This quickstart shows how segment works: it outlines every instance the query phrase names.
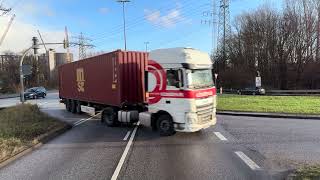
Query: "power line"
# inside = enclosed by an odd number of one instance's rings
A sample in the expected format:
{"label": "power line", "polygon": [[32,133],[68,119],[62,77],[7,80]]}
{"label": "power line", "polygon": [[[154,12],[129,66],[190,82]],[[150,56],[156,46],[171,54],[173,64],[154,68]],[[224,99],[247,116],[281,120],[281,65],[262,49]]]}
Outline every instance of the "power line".
{"label": "power line", "polygon": [[[190,36],[192,34],[194,34],[198,32],[199,31],[195,31],[193,32],[186,32],[185,35],[181,35],[179,32],[179,37],[180,35],[184,37],[182,37],[179,39],[174,39],[171,41],[164,40],[163,42],[157,43],[158,46],[157,47],[163,46],[161,45],[164,44],[171,44],[171,42],[174,42]],[[138,33],[142,31],[141,30],[137,31],[134,31],[135,34],[139,34],[142,35],[142,33]],[[178,24],[184,22],[184,20],[181,20],[176,23]],[[197,12],[189,13],[190,15],[194,14],[199,13],[198,10]],[[160,29],[159,27],[158,30],[163,31],[167,30],[163,28]],[[151,35],[153,34],[148,34],[149,37],[153,36]],[[100,43],[98,43],[98,45],[99,47],[99,44],[101,44],[104,42]],[[154,32],[156,32],[155,30]],[[144,38],[146,38],[145,36]],[[96,43],[95,45],[97,45]]]}
{"label": "power line", "polygon": [[75,42],[69,43],[74,46],[78,46],[79,50],[79,59],[83,59],[87,57],[86,52],[86,51],[88,48],[92,48],[95,46],[91,44],[88,42],[92,41],[92,40],[84,36],[82,32],[81,32],[79,36],[75,37],[72,37],[78,41],[79,42]]}
{"label": "power line", "polygon": [[[195,6],[192,10],[185,13],[182,13],[181,16],[188,17],[188,16],[192,16],[196,14],[198,14],[200,9],[207,5],[208,4],[203,4],[196,7]],[[112,38],[116,36],[116,34],[111,34],[113,35],[106,36],[102,38],[97,41],[95,41],[95,45],[98,45],[103,43],[107,40]],[[152,26],[157,30],[163,31],[166,30],[161,24],[157,24]],[[141,32],[141,30],[145,30],[146,29],[141,29],[137,30],[131,29],[133,28],[127,28],[127,30],[133,30],[135,31],[131,31],[131,33],[136,33],[137,35],[137,32]],[[181,18],[175,21],[177,22],[174,23],[178,24],[186,21],[186,19],[185,18]],[[173,20],[171,19],[176,17],[170,17],[172,18],[168,18],[168,20]]]}
{"label": "power line", "polygon": [[12,9],[10,8],[5,8],[2,4],[1,2],[0,7],[0,16],[2,16],[9,13]]}
{"label": "power line", "polygon": [[[111,29],[113,30],[100,34],[96,35],[94,39],[92,40],[99,40],[106,37],[114,36],[117,34],[121,33],[122,26],[117,26],[114,28]],[[143,15],[143,16],[135,18],[134,21],[127,21],[129,22],[126,26],[126,30],[137,27],[138,26],[142,23],[144,23],[145,19],[145,15]],[[192,1],[189,1],[182,6],[179,7],[175,9],[180,11],[188,7],[194,7],[193,4],[194,6],[193,1],[195,0],[190,0]],[[171,8],[168,8],[164,11],[170,11],[174,10],[174,7],[169,7]],[[161,26],[156,24],[152,26],[159,27]],[[165,8],[161,8],[157,11],[159,11]]]}
{"label": "power line", "polygon": [[127,3],[131,1],[129,0],[119,0],[116,2],[122,3],[123,13],[123,25],[124,39],[124,45],[125,51],[127,50],[126,35],[126,27],[125,12],[125,3]]}
{"label": "power line", "polygon": [[207,25],[211,26],[211,37],[212,49],[212,53],[216,52],[215,51],[217,39],[216,34],[218,21],[217,23],[217,15],[218,15],[216,11],[216,0],[212,0],[212,5],[211,10],[205,11],[204,10],[203,15],[204,19],[201,20],[201,24]]}
{"label": "power line", "polygon": [[[126,27],[130,27],[134,26],[133,27],[142,22],[145,20],[145,15],[142,16],[129,18],[127,21],[129,22]],[[112,34],[112,32],[117,32],[123,28],[123,26],[121,25],[119,26],[115,26],[115,27],[110,29],[110,31],[94,35],[98,38],[107,34]],[[159,11],[166,11],[171,10],[175,7],[173,7],[171,2],[167,4],[171,6],[166,6],[156,9]],[[189,4],[189,0],[188,2],[185,4]]]}

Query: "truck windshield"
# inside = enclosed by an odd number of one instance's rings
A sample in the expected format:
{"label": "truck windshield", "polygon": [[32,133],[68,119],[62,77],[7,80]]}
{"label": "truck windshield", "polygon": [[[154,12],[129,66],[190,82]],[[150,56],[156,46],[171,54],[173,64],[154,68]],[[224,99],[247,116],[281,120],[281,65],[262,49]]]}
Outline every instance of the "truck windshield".
{"label": "truck windshield", "polygon": [[194,89],[204,88],[213,87],[214,85],[212,73],[211,69],[199,69],[197,70],[191,70],[191,73],[188,74],[188,87]]}

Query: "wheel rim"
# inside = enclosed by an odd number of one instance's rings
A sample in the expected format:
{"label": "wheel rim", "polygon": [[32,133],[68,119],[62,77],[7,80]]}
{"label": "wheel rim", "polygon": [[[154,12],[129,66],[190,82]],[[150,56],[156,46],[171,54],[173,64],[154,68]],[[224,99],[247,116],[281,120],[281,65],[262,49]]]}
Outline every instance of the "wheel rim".
{"label": "wheel rim", "polygon": [[165,131],[168,131],[170,128],[170,124],[168,120],[164,120],[160,122],[160,128]]}

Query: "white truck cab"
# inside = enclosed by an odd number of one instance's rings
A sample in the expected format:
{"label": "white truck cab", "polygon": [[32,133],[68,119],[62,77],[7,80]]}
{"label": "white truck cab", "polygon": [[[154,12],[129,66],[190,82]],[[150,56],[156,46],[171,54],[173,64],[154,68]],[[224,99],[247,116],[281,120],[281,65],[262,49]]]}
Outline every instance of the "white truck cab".
{"label": "white truck cab", "polygon": [[[148,100],[148,112],[151,117],[151,125],[154,129],[158,129],[162,135],[172,135],[175,131],[188,132],[193,132],[207,128],[216,124],[216,89],[214,84],[212,71],[213,65],[209,55],[206,53],[190,48],[170,48],[151,51],[149,55],[147,83],[148,90],[147,94]],[[139,119],[144,119],[142,115]]]}

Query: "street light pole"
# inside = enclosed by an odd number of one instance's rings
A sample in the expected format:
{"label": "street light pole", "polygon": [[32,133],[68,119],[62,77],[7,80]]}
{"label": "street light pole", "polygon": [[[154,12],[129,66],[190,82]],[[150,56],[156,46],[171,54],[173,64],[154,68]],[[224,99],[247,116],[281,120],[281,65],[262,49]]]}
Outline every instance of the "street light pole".
{"label": "street light pole", "polygon": [[144,42],[145,46],[145,51],[148,52],[148,46],[149,42]]}
{"label": "street light pole", "polygon": [[123,13],[123,26],[124,34],[124,38],[125,52],[127,50],[126,37],[126,27],[125,12],[125,3],[130,2],[130,0],[119,0],[116,2],[122,3]]}

